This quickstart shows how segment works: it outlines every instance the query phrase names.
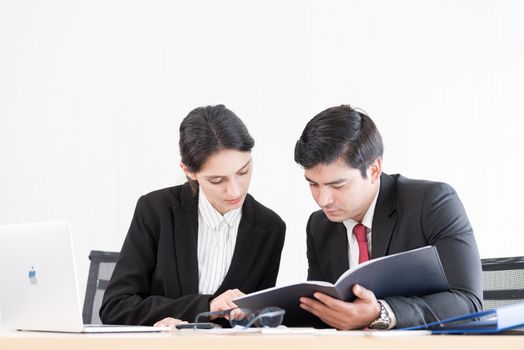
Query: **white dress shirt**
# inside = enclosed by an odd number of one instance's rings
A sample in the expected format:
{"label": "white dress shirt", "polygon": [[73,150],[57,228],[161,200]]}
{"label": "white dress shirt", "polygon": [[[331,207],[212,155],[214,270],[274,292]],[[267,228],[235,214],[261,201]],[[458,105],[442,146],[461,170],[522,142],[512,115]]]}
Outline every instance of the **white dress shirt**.
{"label": "white dress shirt", "polygon": [[[353,227],[360,223],[351,219],[343,221],[347,231],[348,241],[348,259],[350,268],[358,265],[359,255],[359,249],[357,240],[353,232]],[[372,244],[371,246],[372,228],[372,223],[377,200],[380,190],[378,190],[370,206],[366,212],[361,222],[366,228],[366,236],[369,256],[371,259]],[[384,300],[380,300],[388,312],[390,319],[390,324],[389,329],[394,328],[397,323],[396,317],[388,303]]]}
{"label": "white dress shirt", "polygon": [[[348,243],[348,254],[349,266],[350,268],[358,265],[359,257],[359,249],[357,240],[353,232],[353,227],[360,223],[352,219],[348,219],[343,222],[345,226],[347,231]],[[380,191],[378,191],[372,202],[370,206],[364,216],[361,223],[366,227],[366,236],[369,256],[371,257],[371,252],[372,248],[371,243],[372,225],[373,217],[377,200]]]}
{"label": "white dress shirt", "polygon": [[198,252],[199,294],[214,294],[223,281],[230,266],[235,247],[239,224],[242,216],[242,208],[232,210],[223,215],[216,210],[208,200],[200,188],[199,194],[198,209]]}

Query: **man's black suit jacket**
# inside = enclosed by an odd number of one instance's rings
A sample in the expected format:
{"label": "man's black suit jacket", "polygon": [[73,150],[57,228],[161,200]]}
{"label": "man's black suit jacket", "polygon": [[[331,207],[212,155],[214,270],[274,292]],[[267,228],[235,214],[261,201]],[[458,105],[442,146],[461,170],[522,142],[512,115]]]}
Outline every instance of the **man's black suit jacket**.
{"label": "man's black suit jacket", "polygon": [[238,289],[247,293],[274,286],[277,278],[285,233],[285,224],[277,214],[262,205],[248,194],[243,205],[235,248],[230,267],[222,283],[214,295],[199,295],[198,282],[197,240],[198,234],[198,194],[194,195],[187,183],[183,185],[155,191],[140,198],[119,258],[104,296],[100,314],[102,323],[151,325],[166,317],[173,317],[192,322],[198,313],[209,310],[209,301],[229,289]]}
{"label": "man's black suit jacket", "polygon": [[[428,323],[466,313],[482,310],[482,276],[480,260],[472,228],[470,224],[463,206],[453,188],[443,183],[407,179],[399,175],[389,175],[382,173],[381,178],[380,190],[373,217],[372,226],[371,258],[376,258],[428,245],[436,245],[451,291],[428,295],[421,297],[397,296],[385,298],[394,312],[398,321],[397,328]],[[347,231],[343,223],[330,222],[322,211],[317,211],[311,215],[307,225],[307,252],[309,267],[308,280],[324,280],[333,283],[349,268]]]}

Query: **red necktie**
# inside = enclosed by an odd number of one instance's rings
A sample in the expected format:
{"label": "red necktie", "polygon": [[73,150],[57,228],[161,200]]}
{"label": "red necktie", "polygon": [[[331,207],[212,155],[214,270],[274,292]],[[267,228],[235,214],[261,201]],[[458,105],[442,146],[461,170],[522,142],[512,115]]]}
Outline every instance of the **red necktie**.
{"label": "red necktie", "polygon": [[367,227],[362,224],[356,224],[353,229],[353,233],[355,236],[357,240],[359,249],[359,261],[358,259],[359,264],[369,260],[369,256],[367,242],[366,232],[366,228]]}

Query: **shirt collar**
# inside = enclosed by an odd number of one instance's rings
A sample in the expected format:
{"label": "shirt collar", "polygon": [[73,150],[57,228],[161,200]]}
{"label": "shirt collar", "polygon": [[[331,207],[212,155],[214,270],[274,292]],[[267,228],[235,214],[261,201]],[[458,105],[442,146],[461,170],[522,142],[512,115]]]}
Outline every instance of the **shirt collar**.
{"label": "shirt collar", "polygon": [[198,210],[204,221],[206,225],[212,229],[216,229],[224,220],[231,227],[235,221],[241,213],[242,209],[241,207],[236,209],[231,210],[223,215],[218,211],[214,208],[205,195],[201,188],[199,188],[199,193]]}
{"label": "shirt collar", "polygon": [[[380,186],[375,196],[364,216],[361,223],[365,226],[370,230],[372,229],[372,225],[374,213],[378,197],[380,190]],[[344,221],[344,223],[349,223],[353,224],[350,226],[353,226],[359,223],[352,219],[347,219],[349,220]]]}

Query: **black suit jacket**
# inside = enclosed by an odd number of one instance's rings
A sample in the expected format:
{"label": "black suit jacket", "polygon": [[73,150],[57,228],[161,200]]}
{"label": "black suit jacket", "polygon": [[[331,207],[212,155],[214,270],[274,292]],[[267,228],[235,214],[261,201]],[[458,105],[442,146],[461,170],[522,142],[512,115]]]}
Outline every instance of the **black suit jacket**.
{"label": "black suit jacket", "polygon": [[275,286],[285,234],[285,224],[277,214],[262,205],[248,194],[243,205],[235,248],[230,266],[224,280],[214,295],[200,295],[198,289],[198,272],[197,249],[198,225],[198,195],[193,195],[187,183],[183,185],[155,191],[140,198],[119,258],[104,296],[100,314],[102,323],[151,325],[166,317],[173,317],[192,322],[198,313],[209,310],[209,300],[229,289],[237,288],[246,293]]}
{"label": "black suit jacket", "polygon": [[[373,217],[372,226],[371,258],[376,258],[428,245],[436,245],[451,291],[428,295],[421,297],[399,296],[385,298],[393,310],[398,320],[397,328],[427,323],[466,313],[482,310],[482,274],[479,256],[473,232],[463,206],[453,188],[446,184],[419,180],[411,180],[398,175],[389,175],[382,173],[381,178],[380,190]],[[334,283],[342,273],[349,269],[347,232],[343,223],[330,222],[322,211],[317,211],[310,216],[307,227],[307,251],[309,267],[308,280],[324,280]]]}

